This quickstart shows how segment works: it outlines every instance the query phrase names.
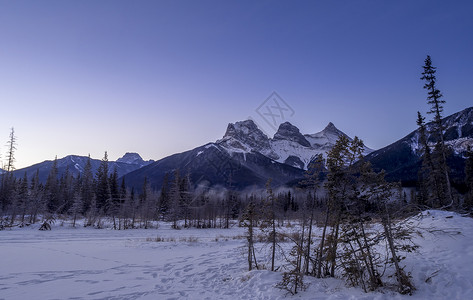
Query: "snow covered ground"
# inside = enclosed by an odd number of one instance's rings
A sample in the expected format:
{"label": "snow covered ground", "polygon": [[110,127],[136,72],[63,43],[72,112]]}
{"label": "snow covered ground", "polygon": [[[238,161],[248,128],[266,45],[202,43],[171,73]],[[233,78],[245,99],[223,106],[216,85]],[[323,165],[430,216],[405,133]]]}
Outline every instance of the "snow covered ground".
{"label": "snow covered ground", "polygon": [[157,229],[116,231],[107,229],[73,228],[66,224],[60,226],[57,222],[52,231],[40,231],[35,227],[22,228],[0,231],[0,299],[293,299],[473,299],[473,219],[465,218],[453,213],[434,211],[427,211],[422,219],[413,221],[424,236],[415,238],[421,248],[405,260],[406,271],[411,271],[417,290],[413,296],[402,296],[388,290],[372,293],[364,293],[360,288],[347,288],[343,281],[336,279],[320,279],[305,277],[305,282],[309,284],[308,289],[294,296],[286,295],[285,291],[274,287],[281,279],[281,273],[259,270],[248,272],[244,248],[243,229],[235,227],[231,229],[192,229],[172,230],[165,223]]}

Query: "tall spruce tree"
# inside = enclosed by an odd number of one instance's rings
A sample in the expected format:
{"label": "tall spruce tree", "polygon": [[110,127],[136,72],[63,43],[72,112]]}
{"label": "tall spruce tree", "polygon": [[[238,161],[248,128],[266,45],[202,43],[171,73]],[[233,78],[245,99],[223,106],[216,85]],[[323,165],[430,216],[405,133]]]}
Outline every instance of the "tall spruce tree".
{"label": "tall spruce tree", "polygon": [[106,150],[104,156],[98,169],[96,175],[96,203],[97,207],[102,213],[106,214],[110,206],[111,195],[110,190],[109,180],[108,173],[108,155]]}
{"label": "tall spruce tree", "polygon": [[169,193],[170,201],[171,205],[170,206],[169,214],[170,219],[173,223],[172,228],[177,229],[178,229],[178,221],[181,216],[180,206],[181,200],[181,190],[180,185],[181,181],[181,177],[179,173],[179,169],[174,170],[174,176]]}
{"label": "tall spruce tree", "polygon": [[30,223],[34,223],[36,222],[36,218],[38,214],[44,213],[45,209],[45,204],[43,200],[42,193],[43,188],[39,180],[39,169],[38,169],[33,177],[31,181],[30,188],[30,192],[29,194],[31,199],[30,204],[31,202],[30,209],[30,217],[29,221]]}
{"label": "tall spruce tree", "polygon": [[7,152],[6,163],[4,167],[5,172],[3,173],[1,178],[2,180],[0,188],[0,196],[2,204],[1,208],[4,210],[8,208],[13,202],[14,184],[15,179],[12,173],[14,171],[14,167],[16,144],[17,139],[14,132],[14,128],[12,126],[7,146]]}
{"label": "tall spruce tree", "polygon": [[111,174],[110,173],[109,182],[110,197],[109,202],[109,211],[111,215],[113,222],[113,228],[117,230],[117,226],[115,217],[118,215],[120,207],[120,192],[118,182],[118,172],[116,166]]}
{"label": "tall spruce tree", "polygon": [[75,227],[77,218],[81,213],[83,209],[84,206],[82,196],[81,187],[81,183],[78,179],[74,184],[73,201],[73,202],[69,210],[69,213],[71,213],[73,218],[73,222],[72,226]]}
{"label": "tall spruce tree", "polygon": [[122,181],[121,181],[119,197],[120,213],[119,224],[118,228],[119,230],[124,229],[126,229],[127,225],[127,220],[129,212],[127,202],[127,190],[125,182],[125,180],[122,176]]}
{"label": "tall spruce tree", "polygon": [[468,147],[466,155],[465,170],[465,182],[468,190],[466,196],[465,195],[464,207],[470,211],[473,207],[473,150],[469,147]]}
{"label": "tall spruce tree", "polygon": [[14,171],[14,167],[15,157],[14,155],[16,150],[17,138],[16,139],[14,128],[12,127],[11,129],[9,141],[7,143],[8,150],[7,151],[7,155],[6,172],[10,172]]}
{"label": "tall spruce tree", "polygon": [[60,203],[59,190],[58,170],[57,165],[57,157],[56,157],[51,168],[46,181],[44,189],[44,193],[45,201],[47,204],[48,211],[52,213],[56,213],[59,208]]}
{"label": "tall spruce tree", "polygon": [[439,170],[443,175],[442,183],[439,183],[445,191],[444,195],[440,201],[440,206],[451,206],[453,202],[451,187],[446,158],[447,156],[447,149],[445,144],[443,132],[444,132],[444,127],[442,121],[443,104],[446,102],[442,98],[443,96],[436,86],[436,68],[432,64],[431,58],[428,54],[424,65],[421,80],[425,80],[424,89],[428,90],[427,102],[431,107],[428,113],[434,115],[431,133],[434,135],[436,142],[433,155],[434,164],[438,166]]}
{"label": "tall spruce tree", "polygon": [[163,182],[160,194],[159,203],[159,212],[163,220],[165,217],[170,209],[171,203],[170,204],[169,184],[169,174],[165,173],[163,180]]}
{"label": "tall spruce tree", "polygon": [[83,204],[83,207],[82,212],[85,213],[92,209],[95,210],[96,208],[95,207],[91,207],[92,200],[94,196],[94,180],[93,176],[92,169],[90,154],[89,154],[81,179],[81,196]]}
{"label": "tall spruce tree", "polygon": [[419,193],[417,201],[419,205],[428,205],[432,207],[438,206],[442,203],[442,199],[445,198],[445,191],[442,187],[442,181],[444,178],[444,174],[438,164],[434,164],[432,156],[432,152],[428,142],[426,125],[425,124],[425,119],[420,112],[417,112],[417,124],[419,127],[419,141],[421,148],[420,150],[421,154],[422,164],[418,175]]}

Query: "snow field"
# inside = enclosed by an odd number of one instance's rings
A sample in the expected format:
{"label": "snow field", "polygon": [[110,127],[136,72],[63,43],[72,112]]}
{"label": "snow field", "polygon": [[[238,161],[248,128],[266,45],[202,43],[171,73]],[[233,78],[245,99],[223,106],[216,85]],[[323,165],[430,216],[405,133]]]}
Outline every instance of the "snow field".
{"label": "snow field", "polygon": [[[192,229],[172,230],[167,223],[157,229],[116,231],[108,229],[99,229],[53,225],[53,231],[39,231],[37,226],[0,231],[0,299],[367,299],[472,299],[473,291],[473,219],[465,218],[453,213],[436,211],[423,212],[423,218],[414,219],[410,222],[423,234],[415,239],[421,247],[417,253],[409,254],[404,262],[407,271],[411,273],[417,290],[413,296],[404,296],[387,289],[372,293],[365,293],[359,288],[347,288],[344,282],[338,279],[318,279],[305,276],[305,283],[309,285],[308,289],[294,296],[286,295],[285,291],[275,288],[282,276],[280,272],[272,272],[265,270],[255,270],[248,273],[245,252],[244,228],[235,227],[228,229]],[[257,249],[263,252],[267,250],[264,245],[259,243]],[[258,258],[262,259],[264,255],[260,253]]]}

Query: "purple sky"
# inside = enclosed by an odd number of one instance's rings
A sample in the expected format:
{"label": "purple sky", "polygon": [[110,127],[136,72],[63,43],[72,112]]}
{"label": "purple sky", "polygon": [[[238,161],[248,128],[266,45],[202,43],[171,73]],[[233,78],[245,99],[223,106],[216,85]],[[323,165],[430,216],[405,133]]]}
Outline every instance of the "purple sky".
{"label": "purple sky", "polygon": [[[473,1],[145,1],[0,1],[0,97],[2,105],[0,121],[0,145],[7,142],[10,127],[14,126],[18,137],[17,168],[70,154],[87,155],[100,159],[106,149],[114,161],[128,151],[138,152],[146,159],[159,159],[172,153],[185,151],[222,137],[228,123],[251,118],[264,127],[265,123],[256,110],[275,90],[295,113],[284,117],[305,133],[319,132],[330,121],[350,136],[358,135],[370,148],[381,148],[415,130],[416,111],[427,112],[426,96],[420,76],[424,59],[429,53],[437,69],[438,86],[446,99],[445,116],[473,105],[471,90],[473,83]],[[265,130],[271,136],[275,131],[267,126]],[[0,152],[5,159],[5,148]]]}

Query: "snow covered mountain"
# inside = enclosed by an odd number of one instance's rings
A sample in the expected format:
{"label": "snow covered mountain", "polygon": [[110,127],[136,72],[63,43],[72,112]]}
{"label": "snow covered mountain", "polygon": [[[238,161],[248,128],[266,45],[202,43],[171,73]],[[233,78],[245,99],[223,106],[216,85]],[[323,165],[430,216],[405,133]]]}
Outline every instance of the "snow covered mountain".
{"label": "snow covered mountain", "polygon": [[135,153],[127,152],[124,156],[116,160],[117,163],[123,163],[132,165],[136,165],[140,168],[154,162],[154,160],[144,161],[141,156],[137,153]]}
{"label": "snow covered mountain", "polygon": [[139,190],[143,185],[145,177],[154,189],[160,189],[166,174],[169,174],[169,180],[172,180],[175,171],[178,170],[181,176],[189,175],[192,183],[197,186],[203,186],[214,187],[218,186],[227,187],[234,189],[243,189],[251,187],[263,187],[270,177],[273,181],[273,186],[278,186],[287,184],[296,179],[303,177],[304,171],[301,169],[277,162],[257,152],[235,151],[230,152],[222,146],[216,143],[210,143],[191,150],[169,156],[155,162],[149,165],[129,173],[124,176],[125,181],[128,186]]}
{"label": "snow covered mountain", "polygon": [[[396,181],[400,180],[406,183],[411,184],[415,183],[420,165],[420,146],[419,139],[420,135],[419,130],[415,130],[403,138],[383,148],[373,152],[366,157],[366,160],[370,162],[375,170],[379,170],[384,169],[388,180]],[[469,146],[473,148],[473,107],[471,107],[446,117],[442,121],[445,129],[444,138],[452,153],[447,159],[450,169],[450,173],[454,181],[460,182],[464,176],[464,154]],[[435,136],[429,133],[427,139],[432,146],[435,142]],[[429,122],[426,126],[428,132],[432,128],[433,124]]]}
{"label": "snow covered mountain", "polygon": [[[145,161],[136,153],[127,153],[116,161],[109,161],[109,172],[112,172],[116,168],[119,177],[153,162],[154,161]],[[58,177],[62,176],[67,170],[71,175],[77,176],[83,172],[89,158],[87,156],[69,155],[65,157],[57,160]],[[41,182],[45,182],[54,163],[51,159],[25,168],[16,170],[12,173],[18,178],[23,177],[26,172],[28,178],[32,178],[39,171],[39,177]],[[92,172],[94,176],[102,160],[96,159],[91,159]]]}
{"label": "snow covered mountain", "polygon": [[[189,174],[193,183],[197,185],[216,186],[222,186],[243,189],[253,186],[262,187],[270,177],[274,186],[283,185],[291,185],[303,178],[305,170],[312,159],[318,154],[326,155],[340,135],[346,135],[330,123],[323,131],[313,134],[303,135],[298,128],[288,122],[281,124],[272,139],[263,133],[251,119],[229,124],[223,138],[215,142],[181,153],[169,156],[124,176],[126,184],[137,188],[141,187],[146,177],[153,187],[159,189],[167,173],[172,177],[175,170],[179,170],[181,174]],[[372,149],[366,149],[368,154]]]}
{"label": "snow covered mountain", "polygon": [[[321,154],[325,157],[327,153],[334,145],[339,136],[346,134],[336,128],[334,124],[330,122],[322,131],[312,134],[307,134],[303,135],[297,127],[288,122],[282,123],[272,138],[268,138],[256,125],[252,120],[243,121],[229,124],[226,132],[223,138],[215,142],[223,147],[230,153],[241,153],[258,152],[278,162],[286,164],[298,168],[306,170],[309,163],[313,160],[316,155]],[[366,146],[364,154],[366,155],[374,151]]]}

